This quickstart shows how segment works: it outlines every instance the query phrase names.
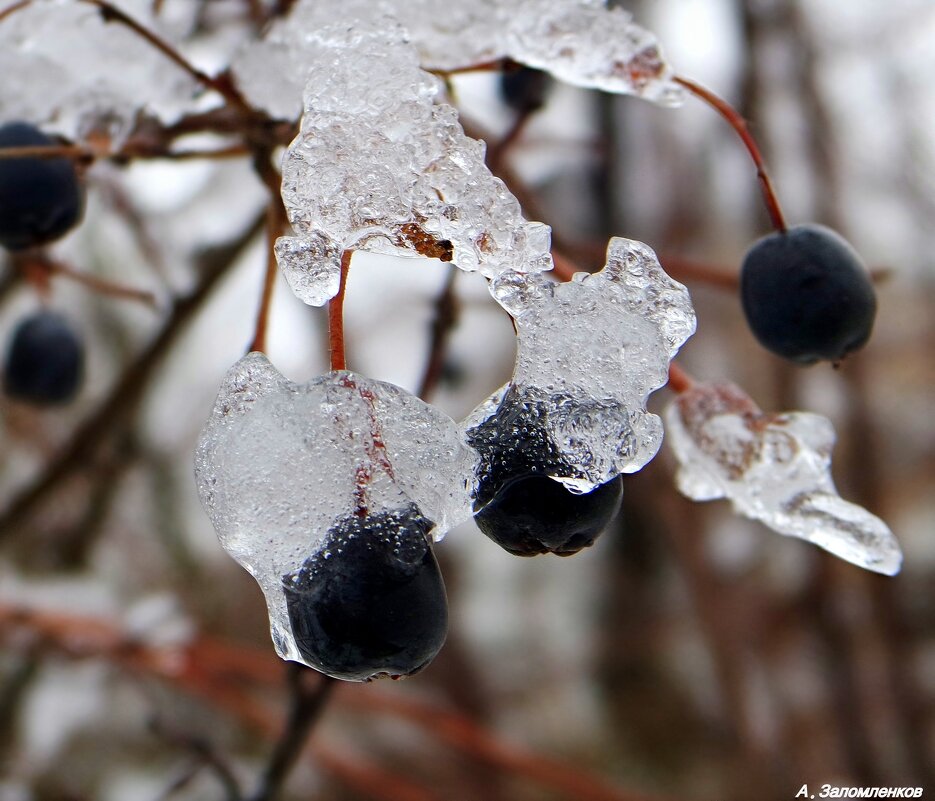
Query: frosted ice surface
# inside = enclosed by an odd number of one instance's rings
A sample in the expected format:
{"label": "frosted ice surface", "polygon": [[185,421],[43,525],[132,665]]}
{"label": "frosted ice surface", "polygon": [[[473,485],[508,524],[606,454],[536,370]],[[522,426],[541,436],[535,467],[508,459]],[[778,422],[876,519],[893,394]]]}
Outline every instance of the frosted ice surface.
{"label": "frosted ice surface", "polygon": [[441,412],[395,386],[345,371],[332,372],[300,385],[286,380],[261,353],[247,354],[227,374],[197,447],[195,469],[199,492],[224,548],[255,577],[266,597],[274,642],[281,657],[301,661],[293,640],[282,586],[282,577],[299,571],[308,558],[319,551],[330,529],[349,516],[393,515],[414,508],[431,523],[433,537],[439,538],[452,526],[470,517],[470,490],[474,478],[476,454],[465,444],[458,426]]}
{"label": "frosted ice surface", "polygon": [[452,3],[448,0],[299,0],[289,17],[273,25],[263,40],[246,48],[235,61],[234,72],[243,91],[255,104],[282,118],[295,118],[300,110],[299,99],[309,70],[319,56],[318,45],[333,39],[335,30],[367,27],[377,16],[383,25],[402,24],[416,48],[423,68],[437,70],[451,70],[506,58],[545,70],[568,83],[620,93],[633,94],[667,105],[681,102],[683,92],[672,80],[672,73],[653,34],[633,23],[631,15],[619,8],[607,8],[603,0],[473,0],[469,3]]}
{"label": "frosted ice surface", "polygon": [[818,415],[798,412],[767,415],[736,385],[726,384],[699,384],[679,395],[666,412],[667,434],[680,466],[677,476],[678,490],[693,500],[729,499],[738,513],[761,522],[780,533],[805,539],[852,563],[891,576],[900,570],[902,555],[895,537],[882,521],[859,506],[839,498],[830,473],[831,453],[835,437],[830,421]]}
{"label": "frosted ice surface", "polygon": [[[72,139],[81,139],[91,130],[103,129],[118,140],[129,132],[139,112],[146,111],[165,120],[176,118],[197,89],[191,77],[123,25],[104,22],[98,9],[89,4],[60,0],[37,0],[33,4],[0,20],[0,104],[3,119],[25,119],[52,129]],[[118,1],[116,5],[132,15],[136,5]],[[160,30],[152,19],[138,18],[150,28]]]}
{"label": "frosted ice surface", "polygon": [[275,255],[287,281],[294,294],[305,303],[314,306],[322,306],[339,291],[340,284],[342,249],[339,245],[325,235],[312,230],[304,238],[290,237],[280,237],[275,244]]}
{"label": "frosted ice surface", "polygon": [[[667,383],[668,364],[695,328],[695,317],[686,288],[666,275],[651,249],[636,241],[614,238],[609,243],[606,267],[596,274],[578,273],[569,283],[555,284],[538,275],[504,274],[493,282],[493,293],[515,318],[519,346],[511,383],[474,412],[463,425],[472,444],[482,453],[481,480],[489,473],[509,473],[501,463],[505,460],[523,468],[545,473],[577,491],[587,491],[621,473],[636,472],[654,456],[662,441],[661,419],[645,410],[649,393]],[[511,454],[526,449],[517,462]]]}
{"label": "frosted ice surface", "polygon": [[[339,41],[318,41],[318,58],[309,73],[301,131],[284,156],[282,195],[296,236],[288,238],[277,252],[281,267],[294,286],[315,287],[304,299],[315,304],[327,299],[321,287],[337,289],[335,251],[358,249],[386,254],[433,257],[491,277],[502,271],[551,270],[550,228],[524,220],[518,202],[499,179],[492,176],[484,162],[484,144],[465,136],[452,106],[434,103],[439,87],[438,79],[420,69],[416,52],[402,41],[398,30],[347,31]],[[308,254],[323,247],[332,254],[319,263]]]}

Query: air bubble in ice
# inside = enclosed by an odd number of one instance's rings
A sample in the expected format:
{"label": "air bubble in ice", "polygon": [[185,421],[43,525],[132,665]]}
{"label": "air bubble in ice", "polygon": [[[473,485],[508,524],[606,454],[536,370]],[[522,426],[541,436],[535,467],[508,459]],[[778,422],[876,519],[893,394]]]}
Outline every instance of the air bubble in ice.
{"label": "air bubble in ice", "polygon": [[830,421],[818,415],[800,412],[769,414],[762,412],[748,395],[733,384],[698,384],[679,395],[666,412],[667,434],[680,466],[676,481],[682,494],[697,501],[728,498],[738,513],[761,522],[779,533],[807,540],[849,562],[891,576],[899,571],[903,555],[894,536],[884,522],[864,509],[839,497],[830,474],[832,448],[835,437]]}

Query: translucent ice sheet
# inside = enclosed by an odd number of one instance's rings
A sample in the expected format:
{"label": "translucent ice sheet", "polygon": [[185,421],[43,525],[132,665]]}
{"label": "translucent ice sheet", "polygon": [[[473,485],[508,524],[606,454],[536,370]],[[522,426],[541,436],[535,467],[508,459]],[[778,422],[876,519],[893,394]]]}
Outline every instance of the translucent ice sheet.
{"label": "translucent ice sheet", "polygon": [[681,493],[694,500],[729,499],[737,513],[759,521],[781,534],[802,538],[850,562],[873,571],[891,575],[898,573],[903,559],[897,541],[884,522],[861,507],[839,498],[830,473],[834,431],[827,418],[803,412],[764,414],[742,390],[731,384],[698,384],[678,396],[665,413],[669,439],[680,465],[676,480]]}

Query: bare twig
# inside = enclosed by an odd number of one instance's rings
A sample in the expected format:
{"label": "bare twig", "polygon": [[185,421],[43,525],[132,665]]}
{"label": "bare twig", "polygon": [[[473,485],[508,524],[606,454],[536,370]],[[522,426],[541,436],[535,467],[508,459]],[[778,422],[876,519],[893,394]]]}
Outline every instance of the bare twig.
{"label": "bare twig", "polygon": [[417,394],[424,400],[428,400],[435,391],[443,368],[446,350],[451,333],[458,321],[458,308],[457,299],[454,291],[458,270],[450,270],[442,291],[435,302],[435,313],[431,326],[431,338],[427,363]]}
{"label": "bare twig", "polygon": [[305,680],[310,670],[296,663],[290,663],[288,667],[291,704],[287,722],[267,764],[256,792],[250,797],[250,801],[275,801],[292,768],[301,755],[307,740],[332,694],[336,680],[322,674],[317,674],[314,686],[308,686]]}
{"label": "bare twig", "polygon": [[149,380],[177,340],[185,326],[197,313],[214,288],[262,227],[263,216],[230,243],[206,252],[199,260],[202,266],[196,288],[187,296],[178,301],[157,336],[136,360],[124,371],[120,380],[97,410],[80,426],[64,450],[37,479],[17,496],[0,516],[0,540],[12,534],[74,471],[86,468],[89,460],[109,435],[133,413],[145,393]]}

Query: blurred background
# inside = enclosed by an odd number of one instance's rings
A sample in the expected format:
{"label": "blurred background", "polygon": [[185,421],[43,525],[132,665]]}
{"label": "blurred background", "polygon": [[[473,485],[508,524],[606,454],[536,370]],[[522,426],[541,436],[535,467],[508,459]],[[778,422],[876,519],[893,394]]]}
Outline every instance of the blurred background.
{"label": "blurred background", "polygon": [[[841,494],[888,521],[906,555],[901,575],[881,578],[733,515],[727,503],[694,504],[677,495],[667,446],[642,472],[626,477],[623,513],[593,547],[570,559],[510,557],[469,523],[451,532],[437,547],[452,607],[449,641],[432,666],[406,682],[338,687],[280,794],[287,799],[730,801],[793,799],[802,786],[935,787],[935,408],[932,404],[935,282],[935,8],[929,0],[648,0],[621,4],[658,36],[673,68],[726,96],[748,120],[763,149],[790,222],[821,221],[845,234],[876,273],[880,307],[872,342],[841,366],[792,367],[760,348],[745,328],[734,284],[744,251],[770,228],[748,156],[722,118],[692,98],[677,110],[554,84],[542,107],[517,127],[517,111],[503,100],[496,73],[458,77],[451,88],[467,129],[494,144],[496,166],[533,218],[552,224],[558,249],[582,269],[599,270],[609,235],[646,241],[692,294],[700,324],[678,359],[696,378],[738,382],[766,411],[807,410],[827,415],[838,432],[833,474]],[[290,708],[314,695],[317,677],[291,671],[273,655],[262,596],[252,579],[222,551],[197,498],[191,453],[223,375],[251,341],[264,270],[263,188],[245,159],[224,161],[97,163],[90,167],[87,221],[54,252],[87,272],[153,290],[162,300],[156,310],[56,282],[50,304],[74,321],[87,342],[87,381],[75,404],[47,411],[0,398],[0,801],[247,799],[269,764]],[[459,274],[452,284],[442,263],[354,257],[346,310],[349,368],[417,390],[444,297],[455,312],[433,401],[458,420],[510,377],[513,355],[512,327],[477,275]],[[288,377],[299,382],[327,370],[326,315],[299,303],[280,280],[274,295],[267,353]],[[157,12],[190,26],[188,52],[208,67],[270,2],[156,2]],[[39,300],[18,272],[0,265],[0,344]],[[662,389],[650,404],[659,413],[673,396]]]}

